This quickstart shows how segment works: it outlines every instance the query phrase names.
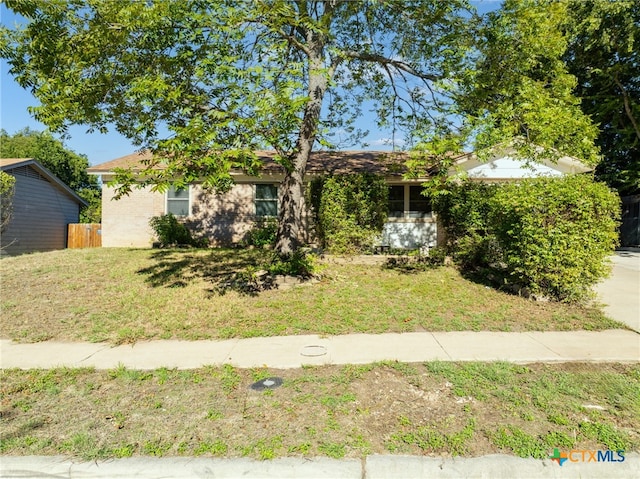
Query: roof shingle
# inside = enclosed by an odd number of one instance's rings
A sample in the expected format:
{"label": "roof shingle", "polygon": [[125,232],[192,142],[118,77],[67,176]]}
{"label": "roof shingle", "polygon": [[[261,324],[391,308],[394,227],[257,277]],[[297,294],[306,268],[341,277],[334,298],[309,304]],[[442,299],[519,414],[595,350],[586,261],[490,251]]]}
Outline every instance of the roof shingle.
{"label": "roof shingle", "polygon": [[[388,176],[402,176],[406,171],[405,161],[410,157],[406,152],[355,151],[312,151],[307,167],[307,174],[315,175],[326,174],[373,173]],[[152,158],[151,153],[147,151],[124,156],[89,168],[89,173],[98,174],[112,173],[116,168],[139,170],[144,167],[142,162]],[[276,153],[272,151],[256,151],[257,156],[262,160],[263,165],[261,170],[261,174],[280,174],[284,172],[283,167],[276,163],[273,159]]]}

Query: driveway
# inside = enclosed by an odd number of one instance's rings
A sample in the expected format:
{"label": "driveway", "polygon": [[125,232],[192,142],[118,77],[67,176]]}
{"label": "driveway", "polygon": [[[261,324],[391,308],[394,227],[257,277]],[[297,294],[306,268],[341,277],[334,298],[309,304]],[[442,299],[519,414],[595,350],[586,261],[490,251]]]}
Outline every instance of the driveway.
{"label": "driveway", "polygon": [[604,309],[608,316],[627,325],[636,331],[640,333],[640,249],[631,251],[617,251],[612,258],[613,268],[611,276],[596,286],[595,290],[600,301],[606,305]]}

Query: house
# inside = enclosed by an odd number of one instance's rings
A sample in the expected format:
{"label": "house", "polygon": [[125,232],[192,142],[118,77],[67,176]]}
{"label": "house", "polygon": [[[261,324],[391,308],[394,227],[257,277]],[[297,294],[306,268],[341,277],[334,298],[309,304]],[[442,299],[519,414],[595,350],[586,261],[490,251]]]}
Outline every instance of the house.
{"label": "house", "polygon": [[51,172],[34,159],[27,158],[0,159],[0,169],[16,179],[12,204],[12,213],[10,221],[0,240],[2,254],[14,255],[31,252],[64,249],[67,245],[68,224],[79,222],[80,209],[86,205],[85,201]]}
{"label": "house", "polygon": [[[114,247],[150,247],[154,238],[149,223],[151,217],[167,213],[181,217],[195,230],[211,239],[213,245],[238,244],[259,219],[277,216],[278,186],[283,178],[282,167],[273,161],[274,151],[256,152],[264,163],[259,177],[249,176],[240,171],[231,172],[236,184],[225,194],[208,193],[195,183],[186,190],[169,189],[166,193],[153,192],[150,187],[135,189],[127,196],[114,201],[115,188],[108,185],[118,168],[140,168],[141,162],[151,158],[149,153],[136,153],[88,168],[89,173],[101,175],[103,184],[102,201],[102,245]],[[421,195],[423,179],[405,180],[407,153],[399,153],[367,151],[312,152],[307,169],[307,178],[328,174],[372,173],[384,176],[389,186],[389,217],[383,229],[382,244],[397,248],[417,248],[424,245],[435,246],[438,242],[438,228],[429,200]],[[563,158],[556,163],[540,164],[532,169],[513,158],[509,151],[503,151],[500,156],[483,164],[472,154],[461,155],[455,159],[456,167],[449,173],[455,175],[466,171],[469,176],[484,181],[506,181],[533,175],[557,175],[582,172],[590,170],[574,158]],[[308,243],[313,241],[310,214],[305,218]]]}

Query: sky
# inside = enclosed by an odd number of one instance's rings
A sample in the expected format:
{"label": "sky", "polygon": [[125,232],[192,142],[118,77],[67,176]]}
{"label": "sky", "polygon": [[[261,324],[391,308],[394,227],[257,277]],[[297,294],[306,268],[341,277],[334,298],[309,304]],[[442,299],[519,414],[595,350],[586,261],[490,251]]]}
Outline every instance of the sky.
{"label": "sky", "polygon": [[[18,85],[9,73],[9,66],[4,59],[0,59],[0,127],[9,133],[13,134],[27,127],[33,130],[44,131],[47,126],[35,120],[28,110],[29,106],[34,106],[38,103],[31,93]],[[114,131],[105,134],[95,133],[88,133],[86,126],[74,126],[69,129],[69,137],[64,140],[65,146],[79,154],[86,155],[91,166],[130,154],[136,151],[136,147],[125,137]],[[371,119],[364,117],[357,126],[362,129],[371,132],[365,140],[369,145],[367,149],[374,150],[387,150],[392,148],[389,142],[390,132],[380,131],[372,121],[374,115],[370,115]],[[20,23],[20,17],[16,17],[3,3],[0,7],[0,22],[4,26],[12,27],[16,22]],[[483,0],[472,2],[480,12],[499,7],[500,0]]]}

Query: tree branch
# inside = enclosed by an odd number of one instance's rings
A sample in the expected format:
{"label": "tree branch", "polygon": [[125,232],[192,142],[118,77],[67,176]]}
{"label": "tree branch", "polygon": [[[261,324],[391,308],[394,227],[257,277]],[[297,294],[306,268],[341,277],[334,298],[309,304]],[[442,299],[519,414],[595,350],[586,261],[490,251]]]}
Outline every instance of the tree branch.
{"label": "tree branch", "polygon": [[294,35],[286,33],[283,29],[279,29],[277,32],[280,36],[288,41],[290,45],[294,46],[297,49],[303,52],[308,56],[310,55],[310,51],[307,46],[298,40]]}
{"label": "tree branch", "polygon": [[637,137],[640,141],[640,129],[633,115],[629,101],[628,93],[622,84],[619,80],[617,74],[613,74],[613,79],[616,84],[621,91],[623,96],[623,100],[625,111],[628,117],[631,122]]}
{"label": "tree branch", "polygon": [[392,66],[398,70],[406,72],[418,78],[425,80],[436,81],[441,79],[440,76],[429,73],[419,71],[404,61],[391,59],[379,54],[353,51],[344,51],[340,53],[344,57],[352,59],[356,59],[368,62],[375,63],[386,66]]}

